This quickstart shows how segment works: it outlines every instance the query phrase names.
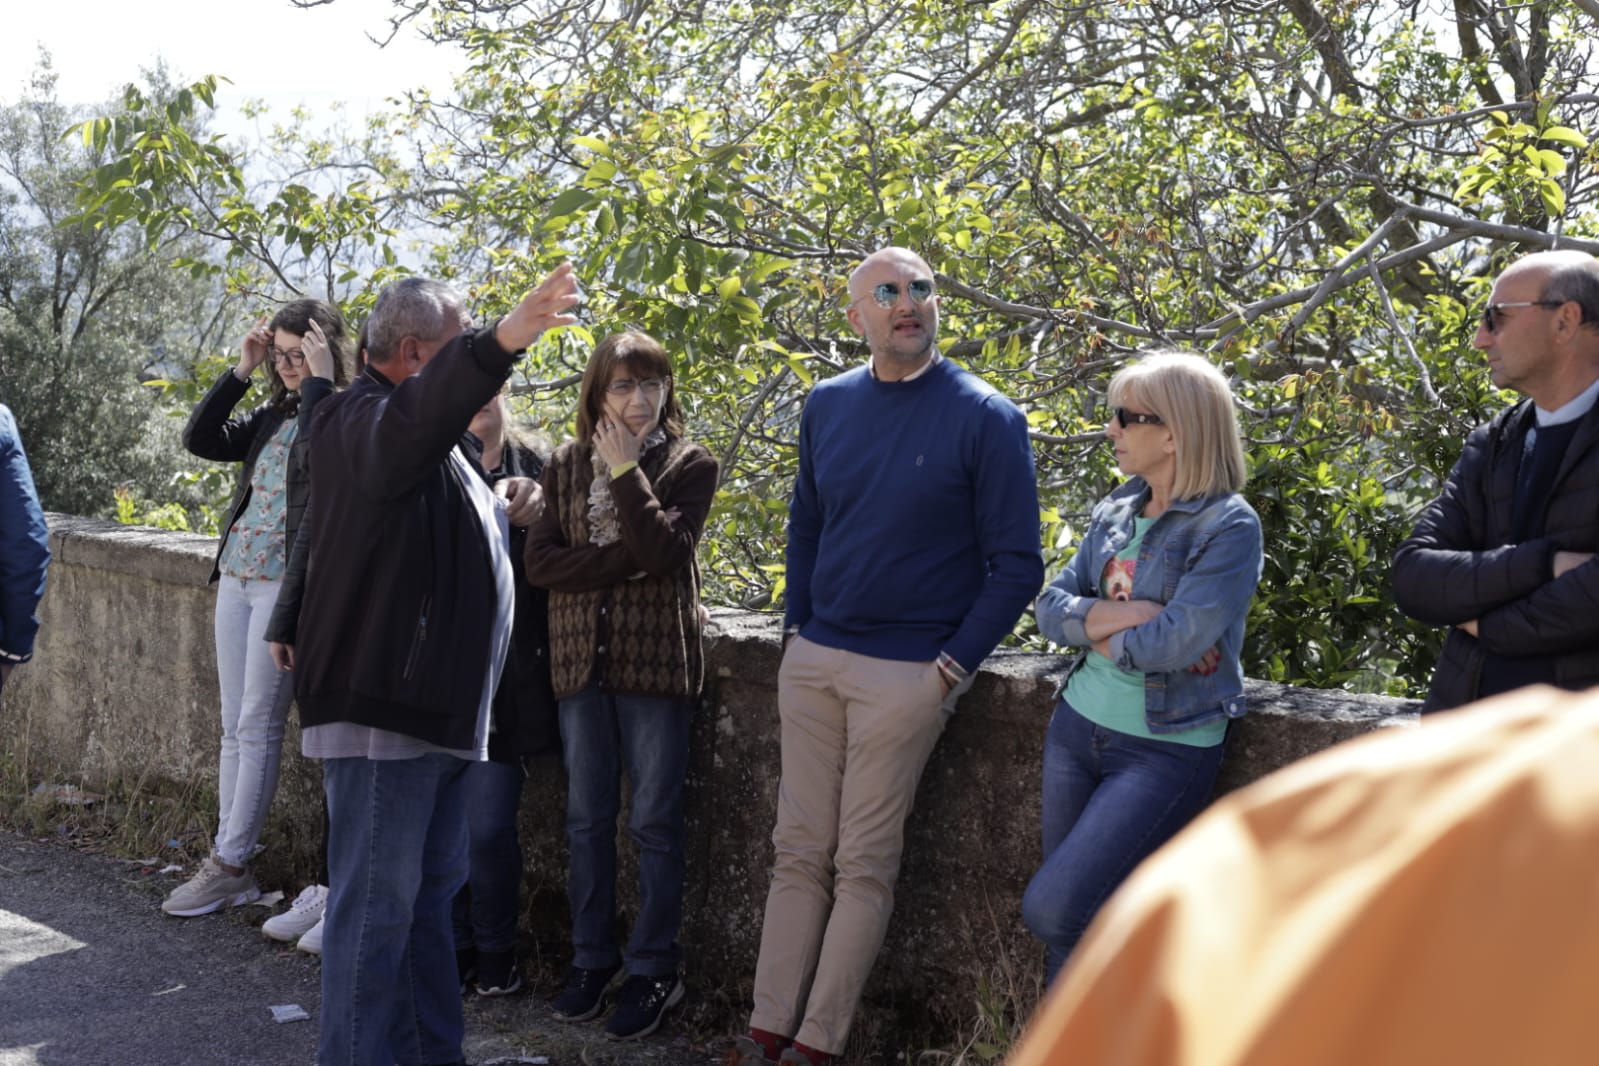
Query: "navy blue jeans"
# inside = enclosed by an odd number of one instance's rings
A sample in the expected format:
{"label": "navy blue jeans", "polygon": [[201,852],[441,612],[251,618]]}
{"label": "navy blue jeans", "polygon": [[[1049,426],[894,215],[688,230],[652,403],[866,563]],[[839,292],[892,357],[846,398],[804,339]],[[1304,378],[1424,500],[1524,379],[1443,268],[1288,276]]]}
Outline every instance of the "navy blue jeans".
{"label": "navy blue jeans", "polygon": [[469,871],[467,884],[456,897],[452,911],[456,949],[476,948],[480,952],[511,952],[514,948],[523,870],[517,823],[525,774],[520,764],[489,761],[468,764],[463,783],[468,831]]}
{"label": "navy blue jeans", "polygon": [[431,754],[405,760],[324,759],[324,781],[330,816],[328,851],[330,877],[321,966],[322,1010],[318,1066],[424,1066],[461,1060],[464,1027],[451,924],[451,902],[466,878],[467,854],[462,779],[468,763],[447,754]]}
{"label": "navy blue jeans", "polygon": [[[662,698],[602,694],[593,686],[558,703],[564,758],[569,778],[566,826],[570,857],[568,886],[573,928],[574,964],[596,970],[615,965],[620,954],[630,975],[663,976],[677,971],[682,953],[676,939],[681,923],[684,871],[683,789],[686,776],[692,711],[690,703]],[[640,909],[624,952],[619,953],[616,935],[616,835],[624,767],[632,789],[627,829],[639,847]]]}
{"label": "navy blue jeans", "polygon": [[1046,978],[1052,981],[1104,902],[1141,861],[1156,850],[1204,808],[1214,788],[1224,746],[1198,747],[1132,736],[1096,725],[1060,700],[1049,725],[1043,761],[1041,826],[1044,861],[1023,895],[1022,912],[1026,925],[1046,946]]}

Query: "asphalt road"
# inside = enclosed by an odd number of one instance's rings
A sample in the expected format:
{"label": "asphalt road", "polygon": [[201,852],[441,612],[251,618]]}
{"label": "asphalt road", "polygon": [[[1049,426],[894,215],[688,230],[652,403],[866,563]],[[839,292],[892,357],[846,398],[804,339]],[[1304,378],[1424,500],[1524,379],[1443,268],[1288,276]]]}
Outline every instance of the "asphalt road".
{"label": "asphalt road", "polygon": [[[28,839],[0,828],[0,1066],[314,1066],[319,1006],[319,961],[263,938],[257,929],[268,911],[249,907],[192,919],[169,919],[158,910],[161,898],[182,877],[153,875],[139,864]],[[717,1050],[672,1034],[672,1026],[643,1042],[619,1044],[604,1040],[597,1025],[569,1026],[555,1021],[536,996],[468,1000],[467,1060],[480,1064],[530,1062],[697,1066],[716,1059]],[[277,1024],[271,1006],[299,1004],[310,1020]]]}

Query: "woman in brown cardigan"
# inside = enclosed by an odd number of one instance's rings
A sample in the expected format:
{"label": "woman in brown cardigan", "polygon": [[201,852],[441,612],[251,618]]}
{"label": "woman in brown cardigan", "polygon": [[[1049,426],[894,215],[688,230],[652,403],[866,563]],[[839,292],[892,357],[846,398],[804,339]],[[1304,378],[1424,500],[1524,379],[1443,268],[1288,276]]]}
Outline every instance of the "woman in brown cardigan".
{"label": "woman in brown cardigan", "polygon": [[[631,331],[605,338],[591,356],[582,383],[576,439],[556,449],[542,476],[547,509],[529,532],[525,555],[527,581],[548,590],[551,666],[569,782],[567,817],[574,955],[565,990],[551,1003],[556,1015],[573,1022],[597,1017],[618,981],[617,1009],[605,1028],[615,1038],[641,1037],[655,1030],[665,1012],[682,998],[677,937],[681,917],[684,858],[683,794],[693,705],[703,679],[696,547],[715,493],[718,465],[706,449],[685,439],[667,354],[656,339]],[[632,784],[629,831],[639,846],[640,911],[625,949],[615,939],[616,821],[620,805],[620,774],[624,767]]]}

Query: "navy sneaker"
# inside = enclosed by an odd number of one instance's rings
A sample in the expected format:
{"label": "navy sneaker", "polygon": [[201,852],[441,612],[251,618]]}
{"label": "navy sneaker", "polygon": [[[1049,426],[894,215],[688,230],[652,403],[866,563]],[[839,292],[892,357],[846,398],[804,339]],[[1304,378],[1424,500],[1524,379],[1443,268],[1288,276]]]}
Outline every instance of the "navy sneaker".
{"label": "navy sneaker", "polygon": [[587,969],[574,964],[569,971],[565,989],[549,1003],[557,1018],[567,1021],[587,1021],[597,1016],[603,1009],[607,995],[623,973],[620,962],[603,969]]}
{"label": "navy sneaker", "polygon": [[618,994],[618,1006],[605,1028],[608,1037],[615,1039],[634,1039],[649,1035],[658,1028],[666,1011],[681,1002],[686,989],[676,973],[653,977],[630,975],[623,984]]}

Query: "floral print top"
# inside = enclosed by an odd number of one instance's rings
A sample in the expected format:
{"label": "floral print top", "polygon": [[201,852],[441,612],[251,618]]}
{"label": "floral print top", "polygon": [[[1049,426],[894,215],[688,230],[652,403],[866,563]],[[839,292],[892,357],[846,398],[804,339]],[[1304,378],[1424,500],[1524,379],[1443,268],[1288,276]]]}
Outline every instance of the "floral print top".
{"label": "floral print top", "polygon": [[285,572],[288,549],[285,526],[287,505],[286,476],[289,449],[297,434],[298,419],[287,419],[262,449],[250,475],[250,496],[248,504],[229,530],[219,564],[221,575],[240,579],[270,581],[281,580]]}

